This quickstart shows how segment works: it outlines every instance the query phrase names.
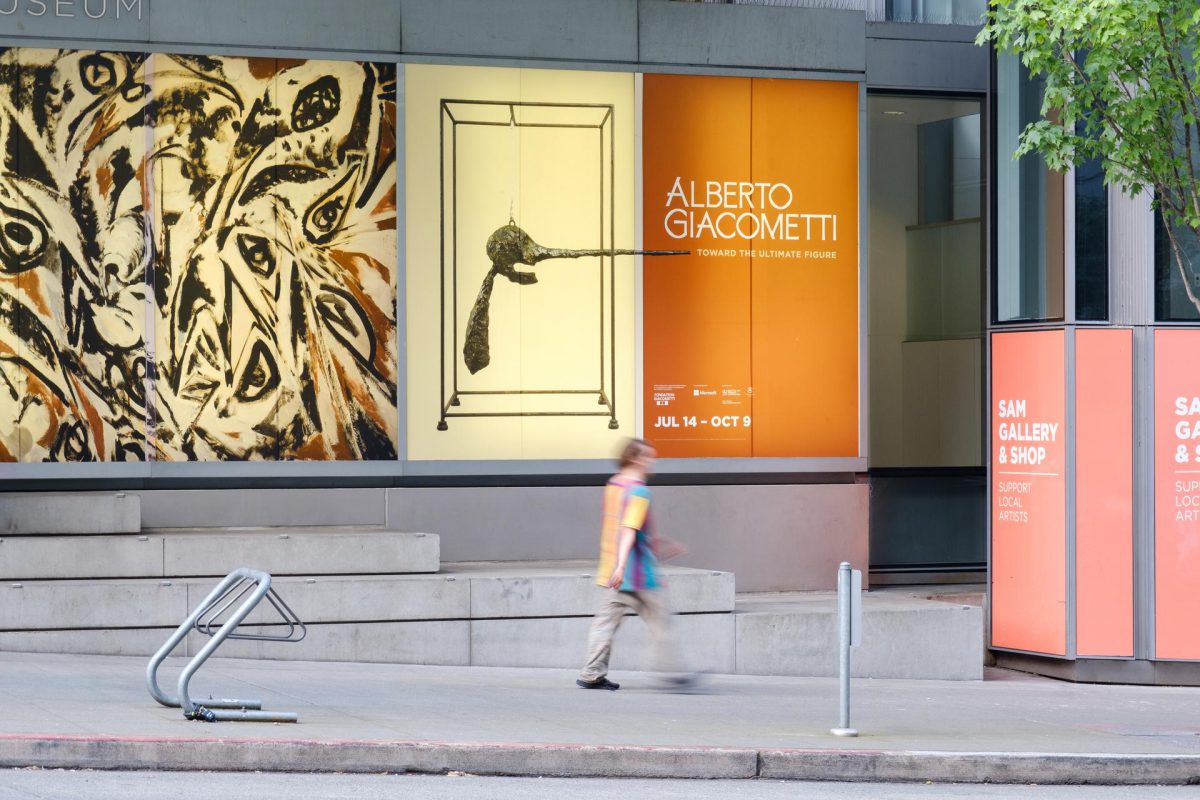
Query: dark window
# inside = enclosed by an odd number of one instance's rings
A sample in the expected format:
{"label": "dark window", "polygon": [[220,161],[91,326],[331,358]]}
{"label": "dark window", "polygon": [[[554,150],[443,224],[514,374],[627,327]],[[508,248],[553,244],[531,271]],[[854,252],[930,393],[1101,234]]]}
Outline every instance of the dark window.
{"label": "dark window", "polygon": [[1062,174],[1050,171],[1038,154],[1030,154],[1014,160],[1021,131],[1030,123],[1041,118],[1042,81],[1030,76],[1027,69],[1012,54],[1001,54],[997,59],[997,148],[996,159],[997,191],[997,251],[993,297],[995,322],[1058,320],[1064,317],[1064,179]]}
{"label": "dark window", "polygon": [[1192,298],[1200,294],[1200,243],[1194,233],[1183,226],[1176,226],[1176,238],[1180,246],[1183,262],[1182,269],[1174,256],[1162,215],[1155,213],[1155,320],[1167,322],[1200,320],[1200,311]]}
{"label": "dark window", "polygon": [[1109,319],[1108,232],[1108,208],[1107,193],[1101,159],[1093,159],[1078,165],[1075,170],[1075,267],[1076,319],[1086,321],[1105,321]]}

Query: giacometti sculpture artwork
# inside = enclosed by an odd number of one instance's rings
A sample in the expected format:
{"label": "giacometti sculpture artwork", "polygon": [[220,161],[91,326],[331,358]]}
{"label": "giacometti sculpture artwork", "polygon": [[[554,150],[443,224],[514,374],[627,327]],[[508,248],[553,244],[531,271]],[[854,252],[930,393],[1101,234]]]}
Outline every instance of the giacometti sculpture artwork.
{"label": "giacometti sculpture artwork", "polygon": [[538,279],[534,272],[515,270],[516,263],[531,266],[548,259],[628,255],[669,256],[690,254],[685,250],[670,250],[648,251],[625,249],[566,249],[542,247],[510,219],[509,223],[498,229],[488,239],[485,252],[493,265],[485,277],[468,319],[463,350],[464,362],[473,375],[490,364],[489,329],[489,315],[490,301],[496,276],[500,275],[517,284],[526,285],[536,283]]}

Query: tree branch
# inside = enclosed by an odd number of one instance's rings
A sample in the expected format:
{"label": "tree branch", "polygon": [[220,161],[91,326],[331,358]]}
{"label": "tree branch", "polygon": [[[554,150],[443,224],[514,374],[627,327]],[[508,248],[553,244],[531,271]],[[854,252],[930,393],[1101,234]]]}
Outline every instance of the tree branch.
{"label": "tree branch", "polygon": [[[1197,192],[1197,178],[1195,157],[1192,138],[1192,125],[1186,121],[1190,113],[1196,119],[1194,108],[1189,110],[1188,101],[1189,94],[1194,104],[1195,96],[1187,82],[1180,73],[1172,50],[1176,44],[1169,39],[1162,16],[1159,11],[1156,15],[1156,24],[1166,57],[1166,62],[1173,80],[1180,88],[1178,102],[1181,121],[1184,125],[1184,139],[1188,180],[1187,185],[1192,203],[1192,219],[1200,218],[1200,196]],[[1178,180],[1179,178],[1177,165],[1173,165]],[[1169,127],[1174,126],[1169,122]]]}
{"label": "tree branch", "polygon": [[1176,264],[1179,270],[1184,289],[1191,303],[1200,313],[1200,300],[1193,289],[1190,271],[1186,263],[1185,258],[1172,225],[1164,220],[1164,225]]}

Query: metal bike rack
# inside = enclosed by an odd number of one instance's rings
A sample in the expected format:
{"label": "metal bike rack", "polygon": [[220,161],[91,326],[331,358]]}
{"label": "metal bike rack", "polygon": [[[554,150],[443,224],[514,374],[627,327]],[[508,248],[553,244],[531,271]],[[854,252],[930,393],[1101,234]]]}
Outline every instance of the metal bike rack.
{"label": "metal bike rack", "polygon": [[[188,685],[193,675],[226,639],[298,642],[306,636],[306,627],[271,587],[271,574],[243,567],[235,570],[225,577],[193,611],[150,660],[147,667],[147,683],[150,694],[160,704],[169,707],[182,707],[185,718],[209,721],[243,721],[298,722],[298,713],[263,711],[259,700],[212,698],[196,703],[188,695]],[[156,673],[161,664],[192,628],[212,638],[189,662],[179,676],[177,697],[168,696],[159,686]],[[285,634],[261,634],[237,633],[236,629],[265,597],[278,613],[287,629]],[[243,597],[245,598],[227,620],[218,622],[219,618]]]}

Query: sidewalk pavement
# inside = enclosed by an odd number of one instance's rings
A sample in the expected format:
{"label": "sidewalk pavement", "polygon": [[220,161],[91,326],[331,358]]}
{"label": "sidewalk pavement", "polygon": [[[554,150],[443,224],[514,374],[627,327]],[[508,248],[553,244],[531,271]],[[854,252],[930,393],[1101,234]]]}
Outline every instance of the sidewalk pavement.
{"label": "sidewalk pavement", "polygon": [[[575,672],[564,670],[213,659],[192,678],[191,696],[256,698],[266,710],[299,712],[299,723],[197,722],[184,719],[179,709],[158,706],[146,691],[144,658],[0,653],[0,767],[377,772],[461,772],[481,774],[614,777],[775,778],[813,780],[1159,784],[1200,782],[1200,688],[1079,685],[992,669],[981,682],[854,680],[851,724],[861,732],[857,739],[834,738],[828,731],[837,724],[837,683],[835,679],[706,675],[699,689],[687,695],[657,691],[651,673],[613,673],[623,687],[617,692],[586,690],[574,686]],[[172,694],[183,659],[170,659],[160,669],[159,683]]]}

